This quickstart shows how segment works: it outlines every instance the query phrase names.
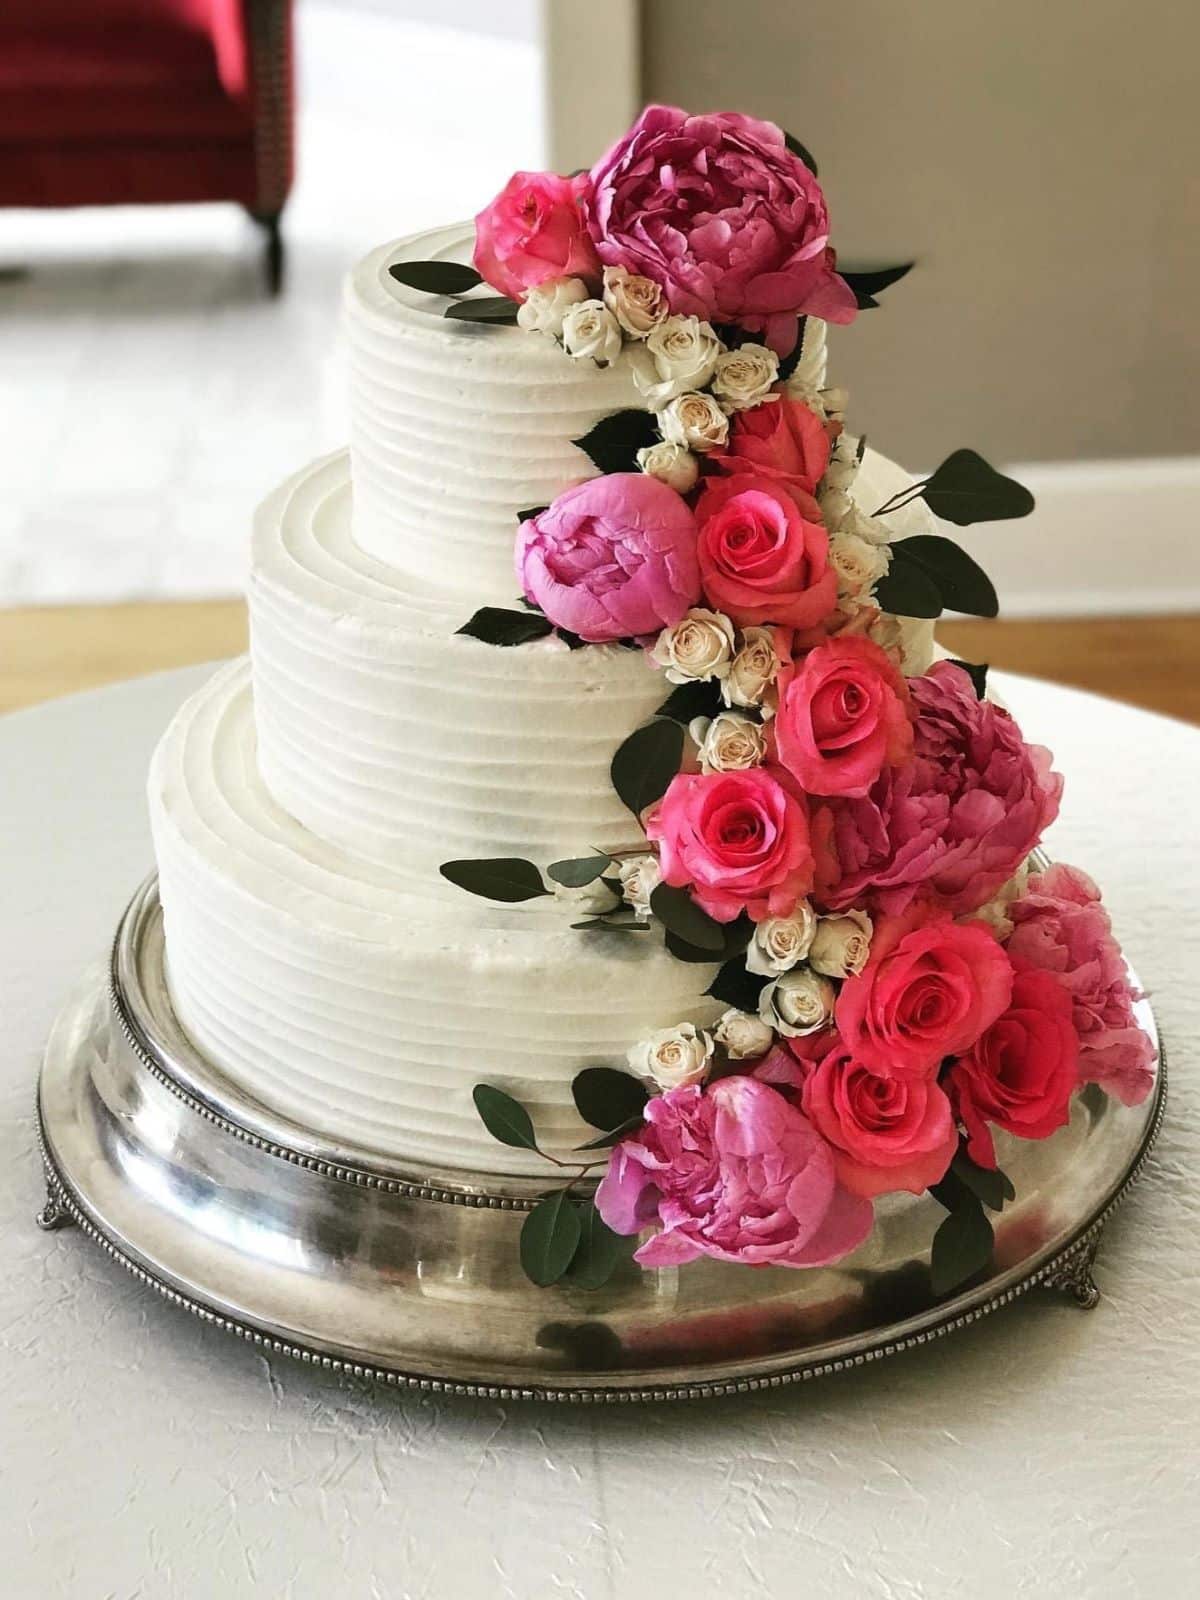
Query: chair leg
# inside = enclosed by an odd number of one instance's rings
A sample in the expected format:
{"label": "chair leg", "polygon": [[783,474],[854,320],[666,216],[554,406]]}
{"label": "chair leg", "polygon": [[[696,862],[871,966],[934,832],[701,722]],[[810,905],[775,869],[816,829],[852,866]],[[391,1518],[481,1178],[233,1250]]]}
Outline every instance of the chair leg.
{"label": "chair leg", "polygon": [[265,234],[263,265],[265,283],[269,294],[273,297],[279,296],[283,283],[285,259],[279,212],[263,214],[254,214],[254,220]]}

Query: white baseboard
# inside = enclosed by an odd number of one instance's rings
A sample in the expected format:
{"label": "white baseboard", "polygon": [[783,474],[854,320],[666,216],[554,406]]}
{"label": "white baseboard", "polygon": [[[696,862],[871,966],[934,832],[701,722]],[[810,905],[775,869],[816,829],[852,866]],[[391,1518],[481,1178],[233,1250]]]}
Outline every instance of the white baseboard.
{"label": "white baseboard", "polygon": [[1074,463],[1038,463],[1004,468],[1035,493],[1037,508],[1028,518],[961,529],[946,528],[986,569],[998,589],[1002,617],[1147,614],[1200,610],[1200,456],[1193,457]]}

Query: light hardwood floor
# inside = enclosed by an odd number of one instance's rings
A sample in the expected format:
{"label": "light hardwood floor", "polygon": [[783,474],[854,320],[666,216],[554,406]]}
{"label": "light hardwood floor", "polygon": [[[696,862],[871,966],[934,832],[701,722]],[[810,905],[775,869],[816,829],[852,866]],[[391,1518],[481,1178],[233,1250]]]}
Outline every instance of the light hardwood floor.
{"label": "light hardwood floor", "polygon": [[[38,608],[0,611],[0,710],[10,710],[61,695],[171,667],[234,655],[246,647],[245,605],[236,601]],[[1087,689],[1200,724],[1200,615],[1170,617],[981,622],[961,621],[943,624],[938,634],[947,649],[964,658]]]}

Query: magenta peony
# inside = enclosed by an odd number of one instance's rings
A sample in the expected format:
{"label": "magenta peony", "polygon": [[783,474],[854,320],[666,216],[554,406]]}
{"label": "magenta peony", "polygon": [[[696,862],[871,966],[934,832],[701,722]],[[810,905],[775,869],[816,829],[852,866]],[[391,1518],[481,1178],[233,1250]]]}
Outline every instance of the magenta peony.
{"label": "magenta peony", "polygon": [[818,895],[833,909],[864,905],[894,915],[920,895],[960,915],[982,906],[1018,869],[1057,814],[1063,785],[1046,750],[1026,744],[1012,716],[992,703],[979,700],[965,671],[940,661],[925,676],[908,680],[915,715],[913,759],[897,769],[886,767],[865,796],[832,800],[816,827],[823,845],[818,857]]}
{"label": "magenta peony", "polygon": [[1154,1050],[1150,1038],[1137,1026],[1132,1009],[1134,996],[1124,961],[1095,883],[1081,870],[1057,864],[1043,874],[1031,876],[1024,895],[1008,908],[1014,927],[1006,948],[1017,972],[1039,971],[1050,975],[1071,1000],[1074,1026],[1080,1041],[1079,1071],[1084,1080],[1095,1081],[1127,1105],[1137,1104],[1147,1096],[1154,1083]]}
{"label": "magenta peony", "polygon": [[516,547],[516,573],[523,592],[554,623],[593,643],[651,635],[680,621],[700,595],[694,518],[683,498],[660,481],[643,473],[615,473],[594,478],[565,491],[549,507],[521,524]]}
{"label": "magenta peony", "polygon": [[772,401],[737,413],[731,421],[727,444],[707,454],[705,467],[727,475],[748,474],[781,480],[804,492],[814,493],[827,468],[830,454],[830,438],[826,426],[808,405],[783,393]]}
{"label": "magenta peony", "polygon": [[909,694],[905,679],[880,647],[865,637],[845,636],[815,646],[798,665],[786,665],[778,678],[779,706],[772,727],[780,761],[808,794],[864,797],[885,766],[898,766],[912,755],[913,739]]}
{"label": "magenta peony", "polygon": [[600,260],[650,278],[662,286],[673,312],[736,324],[762,334],[781,356],[795,347],[798,314],[811,314],[836,323],[849,323],[856,315],[855,295],[835,270],[824,197],[814,174],[787,147],[782,133],[775,125],[735,113],[690,116],[679,108],[657,105],[647,108],[632,129],[591,169],[591,192],[584,204]]}
{"label": "magenta peony", "polygon": [[520,302],[530,288],[556,277],[578,277],[597,284],[602,272],[581,212],[581,195],[588,185],[585,177],[568,178],[552,173],[516,172],[498,196],[475,218],[476,234],[473,264],[484,280],[499,292]]}
{"label": "magenta peony", "polygon": [[804,805],[767,770],[762,767],[741,771],[678,775],[646,818],[647,837],[659,844],[661,875],[668,885],[691,888],[694,900],[714,919],[728,923],[744,911],[755,920],[789,915],[811,887],[813,864]]}
{"label": "magenta peony", "polygon": [[609,1227],[626,1236],[655,1226],[659,1231],[639,1248],[634,1258],[646,1267],[675,1266],[703,1255],[748,1265],[821,1266],[840,1259],[864,1241],[873,1224],[870,1201],[843,1191],[837,1180],[832,1152],[801,1113],[774,1089],[745,1075],[720,1079],[705,1091],[695,1086],[673,1090],[648,1100],[643,1128],[617,1145],[596,1194],[596,1208]]}
{"label": "magenta peony", "polygon": [[1009,1005],[1014,977],[1009,959],[989,929],[981,923],[955,923],[944,913],[919,905],[902,916],[878,922],[873,933],[870,958],[862,973],[843,982],[834,1012],[839,1033],[854,1058],[882,1076],[934,1076],[944,1058],[970,1049]]}
{"label": "magenta peony", "polygon": [[810,629],[832,613],[837,599],[837,577],[828,563],[828,540],[816,502],[803,492],[791,493],[780,481],[739,475],[708,480],[695,507],[699,533],[698,552],[703,590],[709,604],[741,626],[773,624]]}
{"label": "magenta peony", "polygon": [[951,1069],[947,1080],[953,1102],[968,1134],[968,1155],[979,1164],[993,1169],[996,1158],[989,1122],[1023,1139],[1043,1139],[1070,1120],[1070,1101],[1078,1085],[1079,1041],[1073,1024],[1070,998],[1046,972],[1028,971],[1015,975],[1009,1007]]}

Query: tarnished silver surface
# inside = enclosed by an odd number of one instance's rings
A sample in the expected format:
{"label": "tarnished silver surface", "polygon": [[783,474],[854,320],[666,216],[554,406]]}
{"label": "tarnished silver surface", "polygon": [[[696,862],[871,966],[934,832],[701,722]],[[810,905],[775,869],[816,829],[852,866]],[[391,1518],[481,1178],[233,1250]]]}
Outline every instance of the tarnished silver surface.
{"label": "tarnished silver surface", "polygon": [[537,1289],[520,1274],[516,1242],[533,1187],[486,1174],[411,1173],[367,1151],[323,1144],[243,1096],[191,1050],[169,1011],[156,896],[151,883],[140,890],[118,935],[111,971],[96,967],[60,1016],[46,1050],[39,1100],[49,1191],[43,1226],[71,1221],[167,1298],[231,1331],[302,1359],[437,1391],[592,1402],[685,1398],[761,1388],[844,1369],[954,1331],[1039,1284],[1067,1289],[1084,1306],[1096,1299],[1091,1267],[1103,1222],[1138,1173],[1161,1121],[1166,1068],[1149,1103],[1131,1110],[1090,1089],[1080,1095],[1070,1125],[1045,1142],[997,1141],[1018,1198],[996,1220],[995,1270],[968,1291],[938,1302],[928,1279],[928,1246],[944,1211],[928,1198],[887,1197],[878,1203],[875,1233],[858,1252],[836,1267],[811,1271],[755,1270],[706,1261],[652,1273],[628,1265],[603,1290]]}

